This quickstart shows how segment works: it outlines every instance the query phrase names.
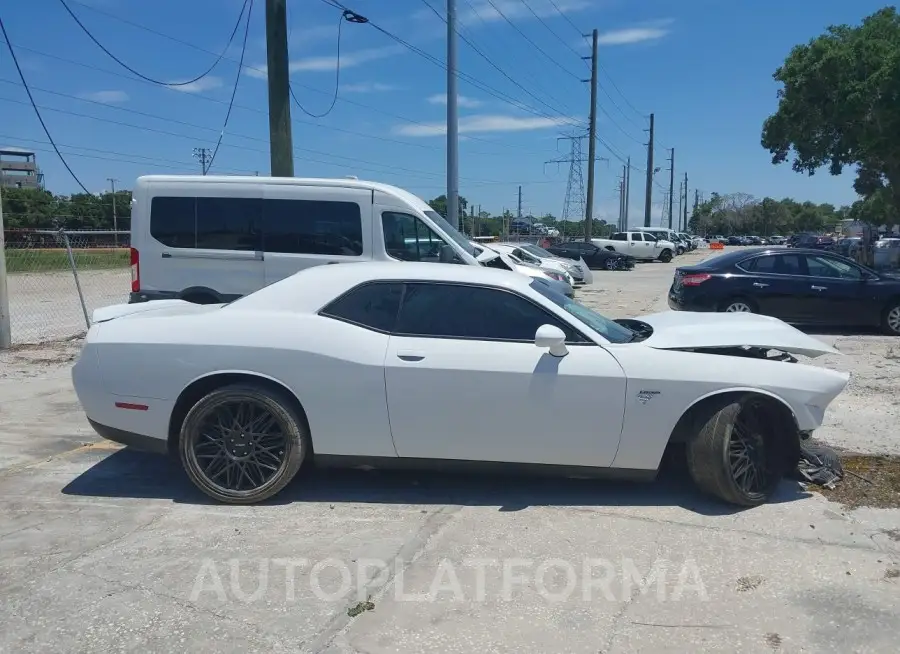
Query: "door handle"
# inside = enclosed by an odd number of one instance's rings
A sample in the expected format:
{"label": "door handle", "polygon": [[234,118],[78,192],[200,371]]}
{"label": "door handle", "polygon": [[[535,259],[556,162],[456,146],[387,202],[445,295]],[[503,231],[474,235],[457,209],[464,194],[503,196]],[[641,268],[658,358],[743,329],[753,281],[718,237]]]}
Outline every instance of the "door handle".
{"label": "door handle", "polygon": [[752,284],[754,285],[752,286],[759,288],[764,288],[768,286],[770,284],[756,282]]}
{"label": "door handle", "polygon": [[423,360],[425,358],[424,354],[419,352],[409,351],[398,351],[396,356],[402,360],[414,362]]}
{"label": "door handle", "polygon": [[826,290],[827,290],[827,287],[821,286],[812,285],[811,288],[811,289],[819,291]]}

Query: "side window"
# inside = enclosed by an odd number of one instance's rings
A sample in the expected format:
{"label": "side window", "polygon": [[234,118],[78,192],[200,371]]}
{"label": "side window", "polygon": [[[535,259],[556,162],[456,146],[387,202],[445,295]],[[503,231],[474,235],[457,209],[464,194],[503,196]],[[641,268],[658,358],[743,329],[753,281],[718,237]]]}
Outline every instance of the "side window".
{"label": "side window", "polygon": [[388,255],[402,261],[441,262],[441,251],[446,244],[444,240],[419,219],[412,215],[394,212],[383,212],[381,217],[385,246]]}
{"label": "side window", "polygon": [[196,247],[203,249],[254,251],[262,249],[261,229],[261,213],[262,203],[261,199],[237,198],[199,197],[196,201]]}
{"label": "side window", "polygon": [[839,260],[830,257],[816,256],[807,256],[806,260],[808,271],[811,276],[836,278],[852,280],[858,280],[862,278],[861,270],[856,267]]}
{"label": "side window", "polygon": [[568,342],[585,342],[584,338],[573,329],[538,306],[522,297],[507,291],[464,285],[415,283],[407,285],[398,323],[395,332],[412,336],[529,342],[534,340],[536,331],[542,324],[553,324],[566,332]]}
{"label": "side window", "polygon": [[374,282],[362,284],[347,292],[320,311],[321,315],[333,318],[382,332],[390,332],[394,329],[403,291],[403,285],[399,283]]}
{"label": "side window", "polygon": [[361,256],[363,251],[362,224],[360,206],[353,202],[276,199],[265,199],[264,203],[265,251],[270,252],[300,254],[312,254],[338,256]]}
{"label": "side window", "polygon": [[791,275],[801,275],[805,274],[801,259],[799,255],[779,255],[774,257],[774,272],[778,274]]}
{"label": "side window", "polygon": [[195,197],[155,197],[151,200],[150,223],[150,233],[152,237],[164,245],[175,248],[196,248],[196,230]]}
{"label": "side window", "polygon": [[649,242],[655,242],[659,239],[655,235],[648,233],[644,233],[643,236],[643,240]]}
{"label": "side window", "polygon": [[627,241],[627,234],[625,233],[616,233],[612,236],[611,240],[620,241]]}
{"label": "side window", "polygon": [[773,256],[762,256],[739,262],[738,267],[750,272],[765,273],[776,273],[776,263],[777,257]]}
{"label": "side window", "polygon": [[638,242],[642,242],[644,240],[643,236],[644,236],[641,232],[636,232],[632,234],[632,241]]}

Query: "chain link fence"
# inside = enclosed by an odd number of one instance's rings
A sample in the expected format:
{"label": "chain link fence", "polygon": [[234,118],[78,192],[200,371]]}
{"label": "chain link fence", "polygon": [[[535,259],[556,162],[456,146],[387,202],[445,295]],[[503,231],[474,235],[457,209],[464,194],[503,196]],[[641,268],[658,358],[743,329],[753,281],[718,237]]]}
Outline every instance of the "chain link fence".
{"label": "chain link fence", "polygon": [[10,311],[12,343],[16,345],[57,341],[79,336],[86,331],[91,312],[98,307],[127,302],[130,288],[129,232],[82,230],[76,231],[54,230],[6,230],[5,235],[5,253]]}

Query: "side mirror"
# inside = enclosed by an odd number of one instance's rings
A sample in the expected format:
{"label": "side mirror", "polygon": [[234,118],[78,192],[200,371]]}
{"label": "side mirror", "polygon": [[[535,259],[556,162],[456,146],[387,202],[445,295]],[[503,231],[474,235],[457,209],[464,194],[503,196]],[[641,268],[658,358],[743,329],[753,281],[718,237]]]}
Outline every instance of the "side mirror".
{"label": "side mirror", "polygon": [[540,348],[547,348],[552,356],[559,357],[563,357],[568,354],[568,350],[565,344],[565,333],[559,328],[553,325],[547,324],[543,324],[537,330],[535,336],[535,345]]}

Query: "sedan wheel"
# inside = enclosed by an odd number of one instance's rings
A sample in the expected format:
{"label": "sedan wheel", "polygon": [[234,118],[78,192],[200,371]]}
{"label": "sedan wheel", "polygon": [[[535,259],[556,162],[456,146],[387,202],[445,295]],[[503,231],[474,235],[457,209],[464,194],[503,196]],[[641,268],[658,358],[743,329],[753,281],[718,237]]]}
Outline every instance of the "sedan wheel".
{"label": "sedan wheel", "polygon": [[752,313],[753,311],[752,307],[745,301],[741,300],[735,300],[728,303],[725,307],[724,312],[735,312]]}
{"label": "sedan wheel", "polygon": [[205,493],[218,501],[234,504],[252,504],[266,499],[276,494],[294,477],[305,457],[309,440],[304,420],[296,414],[291,405],[280,393],[242,384],[217,389],[204,397],[189,411],[180,431],[179,449],[183,467],[194,484]]}
{"label": "sedan wheel", "polygon": [[884,314],[883,323],[884,331],[891,335],[900,335],[900,303],[895,303],[886,310]]}
{"label": "sedan wheel", "polygon": [[715,405],[700,418],[698,430],[688,442],[687,457],[690,474],[700,489],[733,504],[751,506],[762,504],[768,499],[788,469],[784,452],[777,449],[777,437],[782,436],[766,405],[753,398],[742,401],[733,401],[715,410]]}
{"label": "sedan wheel", "polygon": [[617,269],[617,263],[615,258],[610,257],[605,260],[604,265],[606,269],[612,271]]}

